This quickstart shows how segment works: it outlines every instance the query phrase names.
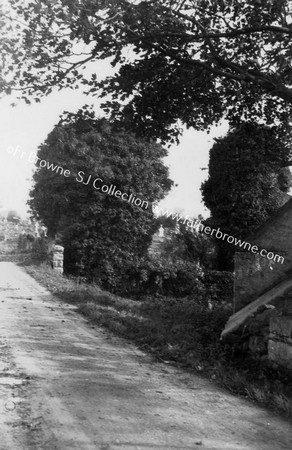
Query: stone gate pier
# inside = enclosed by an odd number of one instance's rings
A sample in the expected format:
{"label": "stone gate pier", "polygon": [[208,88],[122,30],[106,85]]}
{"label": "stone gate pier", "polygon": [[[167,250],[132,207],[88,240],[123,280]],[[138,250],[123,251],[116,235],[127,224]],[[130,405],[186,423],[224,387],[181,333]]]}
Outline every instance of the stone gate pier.
{"label": "stone gate pier", "polygon": [[60,274],[63,275],[63,270],[64,250],[64,246],[54,244],[51,248],[49,255],[50,255],[50,259],[51,267],[55,270]]}

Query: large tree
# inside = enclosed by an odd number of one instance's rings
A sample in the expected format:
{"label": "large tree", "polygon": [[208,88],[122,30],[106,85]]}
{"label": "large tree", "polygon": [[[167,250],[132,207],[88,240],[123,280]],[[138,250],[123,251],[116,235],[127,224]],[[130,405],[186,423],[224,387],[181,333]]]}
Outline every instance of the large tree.
{"label": "large tree", "polygon": [[[245,238],[276,211],[287,199],[287,193],[291,185],[291,172],[286,166],[290,164],[290,145],[277,127],[269,127],[248,122],[235,129],[231,130],[225,137],[217,139],[210,151],[209,172],[209,178],[203,183],[202,188],[203,199],[206,206],[211,212],[211,217],[208,221],[212,227],[216,228],[220,227],[222,231],[234,237]],[[232,253],[230,244],[219,243],[226,255],[227,265]]]}
{"label": "large tree", "polygon": [[[79,272],[98,280],[106,287],[113,288],[115,279],[121,272],[122,267],[136,256],[140,256],[145,253],[152,237],[154,223],[151,203],[162,199],[170,188],[172,183],[168,177],[168,170],[163,164],[161,158],[167,153],[160,145],[137,138],[103,119],[87,118],[80,112],[76,115],[68,115],[54,129],[38,150],[36,163],[37,169],[34,175],[34,185],[29,203],[34,213],[48,228],[48,235],[58,236],[65,248],[65,260],[68,270],[79,268]],[[110,190],[102,186],[113,186]]]}
{"label": "large tree", "polygon": [[[33,0],[28,3],[23,0],[10,0],[11,12],[3,11],[1,20],[2,90],[7,93],[16,90],[28,101],[32,96],[38,101],[40,96],[49,93],[56,84],[59,88],[82,86],[92,95],[111,95],[111,100],[104,103],[108,113],[122,118],[139,132],[167,140],[178,135],[177,123],[181,122],[199,129],[205,128],[225,116],[235,124],[243,117],[250,119],[260,117],[270,124],[277,118],[283,126],[287,126],[292,105],[292,69],[291,65],[292,7],[290,0],[84,0]],[[99,83],[94,72],[88,79],[83,71],[87,63],[111,57],[116,73]]]}

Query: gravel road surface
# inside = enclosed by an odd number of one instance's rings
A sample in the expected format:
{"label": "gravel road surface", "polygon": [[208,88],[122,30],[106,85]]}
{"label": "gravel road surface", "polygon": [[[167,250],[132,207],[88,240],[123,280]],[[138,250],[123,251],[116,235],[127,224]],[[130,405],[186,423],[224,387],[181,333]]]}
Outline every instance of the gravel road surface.
{"label": "gravel road surface", "polygon": [[11,263],[1,262],[0,267],[0,450],[9,450],[173,450],[195,449],[232,450],[292,450],[292,432],[290,423],[243,399],[234,396],[201,377],[187,373],[164,364],[157,363],[132,345],[99,328],[92,328],[72,307],[62,303],[41,286],[22,269]]}

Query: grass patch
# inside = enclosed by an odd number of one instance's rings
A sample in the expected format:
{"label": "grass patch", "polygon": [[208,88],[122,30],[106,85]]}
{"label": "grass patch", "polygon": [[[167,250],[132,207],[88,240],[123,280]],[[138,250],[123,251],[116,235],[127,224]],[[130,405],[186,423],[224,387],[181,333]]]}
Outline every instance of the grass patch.
{"label": "grass patch", "polygon": [[155,355],[159,360],[170,362],[186,369],[199,372],[230,391],[243,396],[287,415],[292,415],[292,386],[291,373],[271,367],[267,362],[256,361],[242,354],[235,354],[231,345],[219,340],[220,333],[231,312],[227,306],[213,310],[207,310],[204,306],[196,304],[196,299],[148,298],[143,301],[136,301],[111,294],[102,290],[96,285],[81,284],[75,279],[60,276],[47,265],[43,264],[39,266],[26,266],[27,272],[59,298],[63,301],[77,306],[79,312],[88,318],[93,323],[106,328],[117,335],[135,342],[141,348]]}

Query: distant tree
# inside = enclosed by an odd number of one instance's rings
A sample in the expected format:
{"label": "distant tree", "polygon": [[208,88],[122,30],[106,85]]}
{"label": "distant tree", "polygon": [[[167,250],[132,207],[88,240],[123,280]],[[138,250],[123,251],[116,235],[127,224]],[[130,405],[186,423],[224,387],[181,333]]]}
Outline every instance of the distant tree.
{"label": "distant tree", "polygon": [[[131,134],[103,119],[96,119],[93,115],[89,116],[80,111],[77,115],[67,114],[49,135],[45,143],[40,146],[37,157],[71,172],[68,176],[46,168],[38,168],[34,175],[35,184],[31,192],[30,206],[36,215],[48,228],[48,235],[58,235],[65,248],[65,261],[67,270],[77,270],[90,278],[96,278],[106,287],[113,288],[115,279],[122,270],[124,265],[135,256],[143,255],[147,250],[154,229],[151,203],[163,198],[173,184],[168,177],[168,170],[160,159],[167,154],[162,146],[150,141],[138,140]],[[143,208],[101,191],[103,185],[116,187],[129,200],[131,194],[145,203]]]}
{"label": "distant tree", "polygon": [[[218,228],[232,236],[243,238],[247,236],[274,213],[284,202],[287,197],[287,193],[291,185],[291,173],[287,166],[290,165],[290,146],[276,127],[268,127],[249,122],[229,132],[226,137],[218,139],[210,151],[209,174],[208,180],[204,182],[201,188],[204,202],[211,212],[211,217],[208,221],[211,226]],[[226,254],[227,262],[223,262],[223,266],[230,265],[232,252],[230,245],[217,241]]]}

